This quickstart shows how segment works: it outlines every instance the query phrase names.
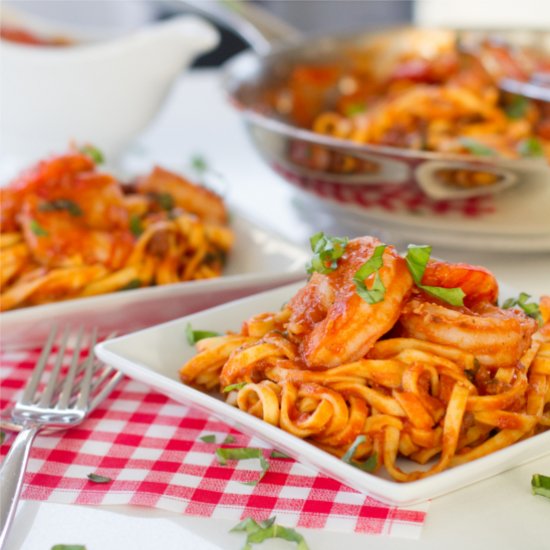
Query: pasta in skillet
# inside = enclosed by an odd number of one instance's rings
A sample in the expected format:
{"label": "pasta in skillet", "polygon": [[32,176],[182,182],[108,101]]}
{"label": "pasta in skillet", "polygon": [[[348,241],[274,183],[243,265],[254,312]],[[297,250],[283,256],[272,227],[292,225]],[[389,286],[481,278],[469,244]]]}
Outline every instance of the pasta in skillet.
{"label": "pasta in skillet", "polygon": [[216,277],[221,274],[226,255],[232,247],[234,236],[228,225],[227,211],[221,197],[204,187],[192,183],[178,175],[159,167],[125,187],[111,175],[99,171],[92,155],[74,151],[41,162],[1,190],[0,247],[1,277],[0,311],[16,308],[140,287]]}
{"label": "pasta in skillet", "polygon": [[[410,246],[406,257],[372,237],[337,239],[318,234],[311,239],[315,254],[309,269],[312,277],[279,311],[259,314],[244,322],[240,333],[209,337],[196,342],[198,353],[180,368],[181,381],[206,391],[222,391],[227,402],[366,470],[384,469],[398,482],[414,481],[480,457],[550,428],[550,296],[542,299],[540,305],[529,303],[526,295],[497,307],[498,285],[492,274],[484,268],[429,259],[431,248]],[[401,468],[398,458],[405,457],[425,467]]]}
{"label": "pasta in skillet", "polygon": [[[273,108],[294,124],[321,134],[361,144],[369,144],[451,155],[474,155],[486,160],[499,157],[507,159],[538,158],[543,162],[550,162],[550,104],[504,92],[499,89],[499,81],[503,76],[528,82],[533,74],[546,74],[550,66],[549,56],[501,42],[486,40],[466,49],[454,32],[415,29],[411,31],[385,35],[367,46],[352,47],[344,58],[336,63],[330,60],[296,64],[284,85],[274,93]],[[313,169],[337,173],[376,172],[380,169],[376,162],[335,153],[320,144],[307,147],[297,144],[288,151],[293,161]],[[460,171],[459,175],[445,172],[442,176],[457,185],[466,186],[490,185],[495,182],[494,176],[482,170],[478,173]]]}

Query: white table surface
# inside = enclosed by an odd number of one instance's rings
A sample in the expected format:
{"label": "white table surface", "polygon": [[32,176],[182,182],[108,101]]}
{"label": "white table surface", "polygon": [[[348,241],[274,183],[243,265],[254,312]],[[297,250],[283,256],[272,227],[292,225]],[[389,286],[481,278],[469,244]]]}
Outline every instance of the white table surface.
{"label": "white table surface", "polygon": [[[200,154],[230,182],[228,200],[242,209],[251,217],[290,240],[306,246],[310,235],[321,229],[334,233],[334,222],[320,217],[320,226],[312,227],[300,215],[293,190],[268,168],[255,152],[235,111],[227,104],[219,87],[218,73],[210,69],[190,72],[181,78],[156,122],[144,135],[132,158],[138,159],[137,151],[161,164],[178,168],[186,165],[194,154]],[[301,530],[312,550],[361,549],[457,550],[485,548],[541,550],[550,548],[550,500],[530,494],[530,481],[533,473],[550,474],[550,455],[432,501],[421,537],[417,540],[340,533],[306,529]],[[227,533],[235,522],[181,516],[163,511],[125,507],[85,507],[25,501],[20,504],[5,550],[42,550],[59,543],[84,544],[88,550],[205,549],[240,549],[245,536]],[[487,266],[502,281],[518,289],[537,294],[550,293],[550,254],[500,254],[453,250],[437,247],[433,252],[439,257]],[[282,541],[265,541],[261,547],[266,549],[293,548],[292,544]]]}

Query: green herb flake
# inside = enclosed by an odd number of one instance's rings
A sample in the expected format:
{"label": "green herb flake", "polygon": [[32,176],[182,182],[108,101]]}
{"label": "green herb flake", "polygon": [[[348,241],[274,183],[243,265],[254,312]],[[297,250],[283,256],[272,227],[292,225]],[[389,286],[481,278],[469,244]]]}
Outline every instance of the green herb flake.
{"label": "green herb flake", "polygon": [[308,273],[318,272],[323,274],[327,274],[333,271],[337,268],[337,261],[344,253],[349,239],[346,237],[342,238],[326,236],[323,232],[318,232],[310,238],[310,244],[314,255],[311,261],[307,264],[306,268]]}
{"label": "green herb flake", "polygon": [[531,482],[532,493],[535,495],[543,496],[550,499],[550,476],[546,476],[541,474],[533,474]]}
{"label": "green herb flake", "polygon": [[525,96],[514,95],[512,99],[508,105],[505,110],[507,117],[511,119],[521,119],[526,115],[529,104],[529,102]]}
{"label": "green herb flake", "polygon": [[49,201],[42,202],[39,206],[39,211],[45,212],[62,211],[66,211],[74,217],[78,217],[82,216],[83,212],[79,205],[75,202],[69,199],[60,198]]}
{"label": "green herb flake", "polygon": [[99,149],[94,146],[90,145],[86,145],[80,148],[80,152],[91,158],[92,161],[96,164],[102,164],[105,162],[105,158],[103,154]]}
{"label": "green herb flake", "polygon": [[132,214],[129,220],[129,228],[131,232],[135,237],[139,237],[143,232],[143,227],[141,219],[138,215],[134,214]]}
{"label": "green herb flake", "polygon": [[345,454],[342,457],[342,461],[364,471],[369,472],[373,472],[377,464],[377,457],[376,453],[370,456],[366,461],[362,462],[357,461],[352,459],[360,445],[366,441],[366,437],[363,435],[358,435]]}
{"label": "green herb flake", "polygon": [[194,170],[199,173],[203,173],[207,171],[209,167],[208,168],[208,163],[205,158],[201,155],[197,154],[198,155],[194,155],[191,159],[191,165]]}
{"label": "green herb flake", "polygon": [[477,156],[494,156],[498,154],[495,150],[476,140],[468,137],[463,137],[459,139],[462,146],[470,153]]}
{"label": "green herb flake", "polygon": [[44,237],[49,235],[49,232],[44,229],[36,220],[32,219],[31,221],[30,219],[30,229],[32,233],[39,237]]}
{"label": "green herb flake", "polygon": [[246,485],[257,485],[265,475],[269,467],[268,461],[264,458],[262,450],[258,448],[217,448],[216,453],[218,461],[221,465],[226,465],[227,460],[236,460],[259,459],[261,468],[261,473],[259,479],[248,482],[242,482]]}
{"label": "green herb flake", "polygon": [[216,441],[216,436],[214,435],[206,435],[199,438],[202,441],[206,443],[215,443]]}
{"label": "green herb flake", "polygon": [[544,150],[540,141],[536,137],[532,136],[523,140],[518,143],[517,150],[519,154],[523,157],[529,158],[544,157]]}
{"label": "green herb flake", "polygon": [[[369,304],[374,304],[384,300],[386,289],[380,278],[379,271],[383,264],[383,255],[386,245],[383,244],[376,247],[371,257],[358,269],[353,278],[355,285],[357,294]],[[376,274],[373,283],[370,289],[366,286],[365,281],[371,274]]]}
{"label": "green herb flake", "polygon": [[270,455],[271,458],[284,458],[286,459],[291,458],[286,454],[277,450],[273,450]]}
{"label": "green herb flake", "polygon": [[203,339],[213,337],[220,336],[220,333],[212,331],[198,330],[193,330],[192,325],[188,323],[185,329],[186,338],[189,345],[194,345],[199,341]]}
{"label": "green herb flake", "polygon": [[92,473],[91,473],[87,475],[87,477],[91,482],[95,483],[104,484],[109,483],[113,481],[111,478],[104,476],[99,475]]}
{"label": "green herb flake", "polygon": [[171,194],[167,193],[151,193],[150,195],[152,198],[163,210],[170,211],[174,208],[175,204],[174,198]]}
{"label": "green herb flake", "polygon": [[127,284],[120,288],[121,291],[130,290],[140,288],[142,283],[140,279],[135,278],[135,279],[130,280]]}
{"label": "green herb flake", "polygon": [[4,431],[0,430],[0,445],[4,443],[6,437],[6,433]]}
{"label": "green herb flake", "polygon": [[409,245],[405,259],[409,270],[417,287],[429,294],[451,305],[459,307],[464,305],[463,299],[465,294],[461,288],[447,288],[424,285],[421,282],[427,265],[431,255],[432,247],[428,245]]}
{"label": "green herb flake", "polygon": [[366,108],[366,104],[358,102],[359,103],[353,103],[346,106],[345,111],[345,116],[349,117],[353,117],[354,116],[365,112]]}
{"label": "green herb flake", "polygon": [[275,523],[276,518],[275,516],[264,521],[257,522],[251,518],[247,518],[231,529],[230,532],[247,532],[247,537],[243,550],[251,550],[252,545],[261,543],[268,539],[278,538],[295,543],[298,550],[310,550],[303,536],[294,529],[285,527]]}
{"label": "green herb flake", "polygon": [[236,439],[233,435],[229,434],[224,439],[222,443],[225,444],[231,444],[235,442],[236,440]]}
{"label": "green herb flake", "polygon": [[246,385],[247,385],[247,382],[241,382],[233,384],[227,386],[223,388],[223,393],[228,393],[228,392],[240,390],[242,388]]}
{"label": "green herb flake", "polygon": [[522,309],[525,314],[533,318],[542,326],[543,320],[541,312],[538,304],[534,302],[528,303],[528,300],[532,297],[528,294],[523,292],[516,298],[510,298],[505,301],[502,306],[503,309],[509,309],[516,306]]}
{"label": "green herb flake", "polygon": [[57,544],[53,546],[52,545],[51,550],[86,550],[86,546],[78,544]]}

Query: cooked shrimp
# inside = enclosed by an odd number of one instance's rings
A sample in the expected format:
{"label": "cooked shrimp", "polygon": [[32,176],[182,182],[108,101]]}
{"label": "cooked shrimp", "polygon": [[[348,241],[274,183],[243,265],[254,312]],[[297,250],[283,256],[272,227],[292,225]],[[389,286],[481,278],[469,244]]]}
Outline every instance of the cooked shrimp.
{"label": "cooked shrimp", "polygon": [[93,171],[95,166],[94,162],[89,156],[76,152],[55,156],[45,160],[41,161],[23,173],[10,183],[9,187],[14,190],[25,192],[33,192],[38,188],[49,183],[54,183],[71,178],[79,173]]}
{"label": "cooked shrimp", "polygon": [[515,366],[530,345],[531,337],[537,327],[536,321],[517,309],[504,310],[487,302],[476,305],[473,309],[448,307],[433,303],[426,297],[417,297],[410,300],[405,306],[399,320],[404,330],[404,336],[420,339],[439,344],[449,345],[474,354],[480,364],[490,367],[498,367]]}
{"label": "cooked shrimp", "polygon": [[17,220],[17,216],[21,203],[21,194],[16,190],[5,187],[0,189],[0,232],[4,233],[17,231],[18,227]]}
{"label": "cooked shrimp", "polygon": [[[350,240],[343,256],[339,259],[337,268],[329,274],[314,273],[310,280],[290,301],[287,306],[291,313],[287,327],[290,337],[297,342],[304,361],[310,367],[333,367],[363,357],[378,338],[387,332],[398,319],[402,304],[412,286],[412,280],[405,262],[392,247],[387,246],[382,256],[383,264],[378,273],[385,288],[385,298],[377,303],[369,304],[357,294],[353,276],[372,255],[376,247],[382,243],[370,236]],[[366,279],[367,288],[374,278],[374,273]]]}
{"label": "cooked shrimp", "polygon": [[33,258],[41,265],[55,267],[100,264],[113,268],[119,268],[129,255],[133,245],[133,237],[129,229],[129,217],[119,185],[112,176],[94,172],[94,164],[77,156],[56,157],[49,163],[40,163],[36,169],[14,183],[14,187],[22,194],[22,206],[18,220]]}
{"label": "cooked shrimp", "polygon": [[435,260],[430,260],[426,267],[422,281],[424,285],[446,288],[461,288],[465,295],[464,300],[464,304],[469,307],[478,304],[484,303],[495,304],[497,300],[499,291],[498,282],[492,273],[485,268],[462,263],[452,264],[447,262]]}
{"label": "cooked shrimp", "polygon": [[211,223],[227,224],[227,212],[222,198],[218,195],[205,187],[201,187],[191,183],[182,177],[156,166],[148,176],[137,182],[137,189],[139,193],[148,194],[161,199],[166,199],[175,206],[179,207],[185,211],[195,214],[203,221]]}

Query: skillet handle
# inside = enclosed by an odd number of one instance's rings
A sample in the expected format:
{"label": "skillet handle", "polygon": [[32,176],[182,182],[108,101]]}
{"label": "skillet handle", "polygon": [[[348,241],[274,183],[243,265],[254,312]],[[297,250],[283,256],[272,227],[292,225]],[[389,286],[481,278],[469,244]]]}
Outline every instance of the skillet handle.
{"label": "skillet handle", "polygon": [[201,0],[177,0],[178,3],[198,13],[235,32],[249,44],[256,53],[262,55],[269,54],[275,44],[299,43],[303,38],[302,32],[266,10],[245,0],[211,0],[207,1]]}

